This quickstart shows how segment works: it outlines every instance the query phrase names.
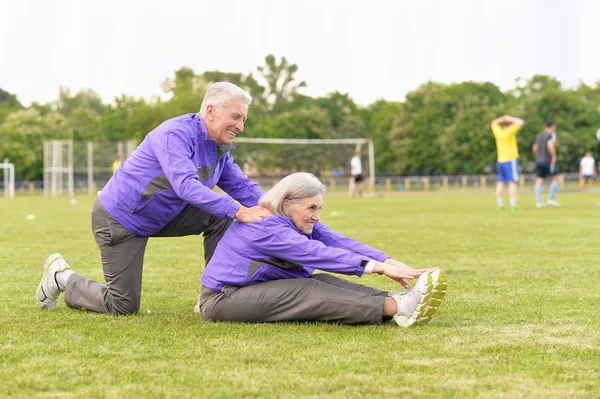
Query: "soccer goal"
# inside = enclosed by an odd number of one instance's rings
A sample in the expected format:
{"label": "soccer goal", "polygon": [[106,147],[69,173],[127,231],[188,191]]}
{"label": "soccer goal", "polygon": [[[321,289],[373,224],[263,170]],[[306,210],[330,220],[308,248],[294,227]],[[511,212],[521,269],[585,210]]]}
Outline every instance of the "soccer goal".
{"label": "soccer goal", "polygon": [[95,195],[112,176],[112,164],[119,153],[125,159],[136,149],[135,140],[112,142],[90,142],[67,140],[51,140],[44,142],[44,194],[53,196],[66,194],[72,195],[77,191],[86,191],[90,195]]}
{"label": "soccer goal", "polygon": [[[354,138],[340,139],[284,139],[236,137],[234,144],[237,148],[232,154],[236,161],[242,168],[245,174],[268,186],[277,179],[294,172],[310,172],[317,176],[324,182],[335,185],[354,184],[350,176],[350,161],[356,150],[361,151],[367,156],[363,158],[363,174],[368,178],[369,190],[373,191],[375,186],[374,147],[371,139],[358,139]],[[367,146],[367,151],[361,149],[363,145]]]}
{"label": "soccer goal", "polygon": [[3,184],[4,197],[9,198],[14,198],[15,188],[15,171],[13,163],[9,163],[7,158],[5,158],[3,163],[0,163],[0,168],[3,172],[3,180],[4,186]]}

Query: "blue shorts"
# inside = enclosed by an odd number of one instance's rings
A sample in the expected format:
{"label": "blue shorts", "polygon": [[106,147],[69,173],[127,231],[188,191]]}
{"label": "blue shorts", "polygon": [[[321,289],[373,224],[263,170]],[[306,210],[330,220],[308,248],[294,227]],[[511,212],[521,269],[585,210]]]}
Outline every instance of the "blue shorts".
{"label": "blue shorts", "polygon": [[516,159],[511,161],[505,162],[497,162],[498,177],[498,181],[503,183],[512,182],[519,182],[519,173],[518,160]]}
{"label": "blue shorts", "polygon": [[591,180],[593,179],[593,175],[585,175],[584,173],[583,177],[586,182]]}

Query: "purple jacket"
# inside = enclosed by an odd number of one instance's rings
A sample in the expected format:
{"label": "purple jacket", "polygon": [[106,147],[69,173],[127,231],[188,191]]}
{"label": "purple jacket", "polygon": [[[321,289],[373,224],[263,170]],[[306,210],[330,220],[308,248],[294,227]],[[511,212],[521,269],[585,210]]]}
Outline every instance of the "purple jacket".
{"label": "purple jacket", "polygon": [[307,235],[299,231],[289,218],[276,216],[246,224],[236,221],[231,226],[220,241],[213,256],[204,272],[201,280],[204,287],[214,291],[219,291],[228,286],[245,286],[272,280],[310,277],[315,269],[349,275],[362,276],[365,267],[369,260],[383,261],[389,257],[384,253],[355,240],[332,231],[324,224],[319,222],[315,223],[311,234]]}
{"label": "purple jacket", "polygon": [[[149,133],[138,147],[120,166],[99,195],[99,200],[107,211],[125,228],[136,235],[145,236],[151,235],[159,231],[180,213],[187,204],[191,205],[221,217],[233,219],[240,206],[234,199],[249,207],[257,205],[259,197],[264,193],[260,186],[244,175],[229,153],[235,146],[217,146],[216,141],[207,139],[207,130],[203,120],[197,114],[186,114],[166,121]],[[216,184],[229,195],[219,195],[212,190]]]}

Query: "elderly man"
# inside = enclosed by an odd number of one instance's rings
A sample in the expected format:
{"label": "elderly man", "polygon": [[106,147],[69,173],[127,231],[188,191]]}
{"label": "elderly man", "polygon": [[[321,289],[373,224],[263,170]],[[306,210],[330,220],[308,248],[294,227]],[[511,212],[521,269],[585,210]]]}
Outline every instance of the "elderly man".
{"label": "elderly man", "polygon": [[[100,249],[106,286],[73,272],[60,254],[50,255],[44,264],[42,278],[36,293],[37,305],[43,309],[54,309],[59,295],[64,291],[67,307],[111,314],[131,314],[139,311],[144,253],[149,237],[167,237],[203,234],[206,263],[210,259],[218,242],[234,219],[247,223],[266,217],[270,214],[268,210],[257,205],[263,189],[243,174],[230,155],[235,136],[243,131],[251,98],[247,92],[231,83],[220,82],[209,86],[198,114],[187,114],[166,121],[149,133],[137,149],[121,165],[101,192],[92,209],[92,227],[96,242]],[[212,190],[216,184],[227,194],[219,195]]]}

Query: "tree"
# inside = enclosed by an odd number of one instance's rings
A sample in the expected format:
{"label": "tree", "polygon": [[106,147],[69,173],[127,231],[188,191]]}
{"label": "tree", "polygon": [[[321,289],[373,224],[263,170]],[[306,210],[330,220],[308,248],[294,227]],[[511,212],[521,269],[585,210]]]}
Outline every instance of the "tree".
{"label": "tree", "polygon": [[371,134],[373,140],[374,148],[376,154],[375,161],[375,167],[378,173],[392,173],[389,166],[396,162],[396,153],[391,149],[389,141],[390,140],[389,133],[392,129],[394,122],[402,113],[403,104],[396,102],[387,102],[383,100],[379,100],[369,106],[363,114],[367,125],[367,129]]}
{"label": "tree", "polygon": [[75,96],[71,96],[69,89],[61,86],[59,90],[59,97],[55,104],[56,106],[56,111],[68,117],[74,110],[81,108],[90,109],[98,114],[102,114],[104,110],[104,105],[101,98],[97,93],[90,89],[83,89],[76,93]]}
{"label": "tree", "polygon": [[588,87],[581,87],[577,90],[563,90],[561,84],[555,78],[543,75],[537,75],[526,81],[521,80],[518,87],[514,90],[515,96],[515,107],[522,110],[526,124],[520,134],[519,149],[523,165],[527,172],[533,172],[535,161],[531,148],[536,134],[543,129],[545,120],[553,119],[557,128],[557,164],[560,170],[566,172],[577,172],[579,163],[585,152],[594,148],[596,126],[600,123],[598,112],[598,106],[596,94]]}
{"label": "tree", "polygon": [[101,136],[105,138],[108,141],[121,141],[131,139],[135,137],[134,135],[128,135],[132,132],[127,129],[128,125],[129,116],[136,108],[141,107],[145,104],[143,100],[137,100],[134,98],[129,96],[121,95],[120,97],[116,97],[113,104],[109,104],[102,115],[100,124],[100,128],[102,132]]}
{"label": "tree", "polygon": [[0,88],[0,125],[9,113],[23,109],[22,104],[18,100],[16,95],[8,92]]}
{"label": "tree", "polygon": [[43,178],[43,141],[51,139],[72,139],[72,132],[68,120],[61,114],[54,112],[43,116],[35,109],[31,108],[10,113],[0,127],[0,159],[7,157],[15,164],[16,168],[15,174],[17,179],[37,180]]}
{"label": "tree", "polygon": [[83,107],[79,107],[72,111],[68,119],[69,124],[71,125],[72,139],[78,141],[105,141],[105,137],[102,135],[101,126],[101,117],[98,113],[91,109]]}
{"label": "tree", "polygon": [[284,56],[278,64],[274,55],[267,55],[265,58],[265,65],[257,67],[258,74],[267,83],[264,95],[265,102],[269,105],[269,110],[275,114],[284,112],[297,95],[298,89],[307,86],[304,81],[296,83],[294,76],[298,70],[298,65],[289,63]]}

